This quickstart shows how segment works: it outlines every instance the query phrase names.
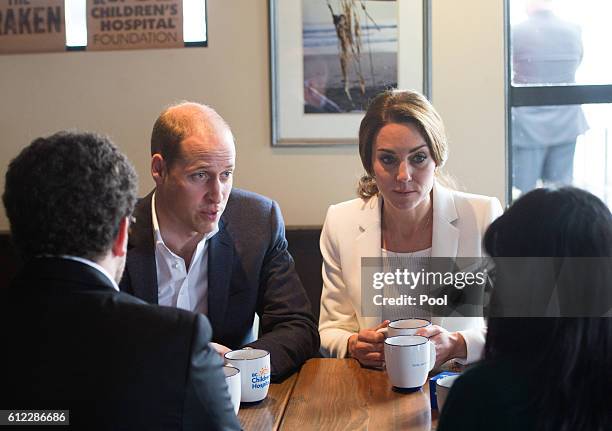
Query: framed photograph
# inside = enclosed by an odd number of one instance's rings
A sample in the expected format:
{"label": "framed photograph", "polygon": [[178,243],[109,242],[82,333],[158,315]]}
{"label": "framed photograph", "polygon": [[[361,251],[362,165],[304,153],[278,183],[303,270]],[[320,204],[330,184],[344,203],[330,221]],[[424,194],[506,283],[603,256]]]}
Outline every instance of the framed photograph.
{"label": "framed photograph", "polygon": [[387,88],[403,88],[412,89],[428,94],[428,0],[270,0],[272,143],[278,146],[299,146],[356,144],[360,122],[370,99]]}

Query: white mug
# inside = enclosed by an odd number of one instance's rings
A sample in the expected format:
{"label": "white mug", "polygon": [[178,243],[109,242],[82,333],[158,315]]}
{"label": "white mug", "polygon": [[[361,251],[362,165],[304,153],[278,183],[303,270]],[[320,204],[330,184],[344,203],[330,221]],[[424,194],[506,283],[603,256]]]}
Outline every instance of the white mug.
{"label": "white mug", "polygon": [[437,380],[436,383],[436,397],[437,401],[438,411],[441,412],[446,399],[451,387],[455,381],[460,375],[449,375],[451,376],[446,376]]}
{"label": "white mug", "polygon": [[228,352],[223,356],[230,365],[239,369],[241,378],[241,402],[255,402],[263,400],[267,395],[270,382],[270,353],[264,350],[258,349],[241,349]]}
{"label": "white mug", "polygon": [[387,332],[387,336],[391,337],[403,335],[414,335],[418,329],[426,327],[431,325],[430,320],[415,318],[410,319],[402,319],[391,321],[388,326]]}
{"label": "white mug", "polygon": [[223,369],[225,376],[225,380],[227,384],[231,400],[235,413],[238,414],[239,409],[240,405],[241,395],[241,383],[240,370],[234,366],[224,365]]}
{"label": "white mug", "polygon": [[435,363],[436,355],[434,344],[425,337],[414,335],[404,335],[386,338],[384,344],[385,361],[387,373],[392,385],[398,388],[407,389],[418,388],[424,385],[427,379],[429,371],[433,369]]}

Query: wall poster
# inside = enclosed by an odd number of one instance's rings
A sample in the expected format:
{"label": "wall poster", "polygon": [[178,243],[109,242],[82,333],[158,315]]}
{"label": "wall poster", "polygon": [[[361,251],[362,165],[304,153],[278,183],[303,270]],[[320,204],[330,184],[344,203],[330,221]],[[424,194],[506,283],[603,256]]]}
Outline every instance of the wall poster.
{"label": "wall poster", "polygon": [[64,0],[0,0],[0,54],[64,51],[66,42],[65,31]]}
{"label": "wall poster", "polygon": [[182,0],[87,0],[87,27],[88,31],[87,40],[87,51],[183,47],[183,15]]}

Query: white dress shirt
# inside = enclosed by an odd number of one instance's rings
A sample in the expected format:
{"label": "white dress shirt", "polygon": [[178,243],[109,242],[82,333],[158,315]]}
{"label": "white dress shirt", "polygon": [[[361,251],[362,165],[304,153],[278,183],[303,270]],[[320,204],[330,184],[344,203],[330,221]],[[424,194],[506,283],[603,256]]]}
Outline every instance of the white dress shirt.
{"label": "white dress shirt", "polygon": [[153,226],[158,287],[158,301],[159,305],[171,306],[204,314],[208,312],[208,239],[218,232],[218,226],[204,237],[197,245],[189,267],[187,269],[184,259],[172,252],[164,243],[159,226],[155,208],[155,194],[153,194],[151,204],[152,222]]}

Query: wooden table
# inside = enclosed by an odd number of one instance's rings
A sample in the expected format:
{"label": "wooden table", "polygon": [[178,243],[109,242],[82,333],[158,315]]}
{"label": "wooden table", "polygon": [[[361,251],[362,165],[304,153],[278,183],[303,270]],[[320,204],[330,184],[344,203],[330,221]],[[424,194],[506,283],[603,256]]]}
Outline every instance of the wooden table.
{"label": "wooden table", "polygon": [[398,429],[407,430],[433,430],[437,424],[437,411],[430,410],[429,385],[424,385],[423,389],[413,393],[401,393],[393,390],[384,371],[362,368],[354,359],[311,359],[304,365],[299,373],[279,384],[271,384],[268,399],[259,404],[248,406],[242,405],[238,416],[245,430],[364,430],[368,429],[378,431]]}
{"label": "wooden table", "polygon": [[290,396],[297,382],[298,374],[296,373],[283,381],[282,383],[275,384],[271,384],[266,399],[259,403],[242,403],[239,410],[238,417],[242,426],[245,431],[254,430],[278,430],[282,419]]}

